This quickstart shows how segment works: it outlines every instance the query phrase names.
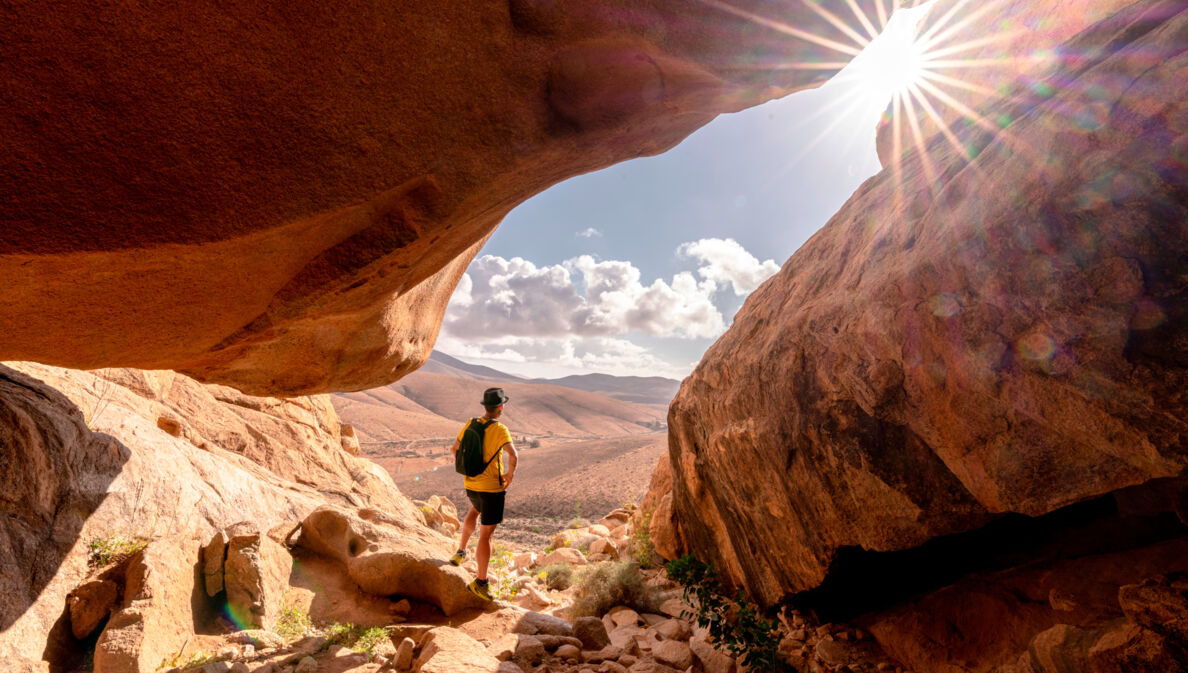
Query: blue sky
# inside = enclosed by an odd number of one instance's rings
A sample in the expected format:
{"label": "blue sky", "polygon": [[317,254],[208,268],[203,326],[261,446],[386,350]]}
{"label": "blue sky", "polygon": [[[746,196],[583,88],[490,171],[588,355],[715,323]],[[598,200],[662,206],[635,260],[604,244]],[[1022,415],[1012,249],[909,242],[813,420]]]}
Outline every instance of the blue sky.
{"label": "blue sky", "polygon": [[[438,348],[463,359],[523,375],[548,377],[591,372],[682,377],[690,372],[707,347],[725,330],[748,293],[771,274],[836,212],[862,182],[880,170],[874,143],[877,122],[890,99],[896,56],[910,40],[909,16],[901,11],[884,34],[856,62],[824,86],[718,118],[663,155],[630,161],[560,183],[520,205],[505,219],[468,271],[449,306]],[[476,338],[464,325],[489,324],[491,333]]]}

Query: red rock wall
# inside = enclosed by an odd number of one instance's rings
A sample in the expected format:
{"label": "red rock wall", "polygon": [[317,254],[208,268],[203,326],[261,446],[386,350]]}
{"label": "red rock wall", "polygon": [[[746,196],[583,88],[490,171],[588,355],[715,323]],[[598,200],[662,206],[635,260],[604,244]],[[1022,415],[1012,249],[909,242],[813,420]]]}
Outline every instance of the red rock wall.
{"label": "red rock wall", "polygon": [[[803,6],[776,7],[760,2],[510,0],[506,3],[462,3],[442,12],[440,3],[180,2],[158,5],[69,1],[5,4],[0,11],[5,38],[0,44],[0,188],[6,199],[0,236],[0,359],[25,359],[72,367],[128,366],[178,370],[258,395],[365,389],[385,384],[418,367],[430,351],[450,292],[479,245],[512,207],[552,183],[626,159],[661,152],[716,116],[817,83],[832,71],[789,69],[786,64],[844,60],[846,56],[802,38],[846,39],[823,17]],[[891,0],[857,2],[871,16],[890,10]],[[848,15],[849,5],[838,0],[821,4]]]}
{"label": "red rock wall", "polygon": [[1065,63],[1050,90],[1018,89],[993,107],[1012,122],[995,135],[973,130],[962,139],[980,152],[973,161],[935,137],[928,154],[932,175],[914,161],[896,181],[888,170],[868,181],[830,222],[748,300],[728,332],[712,347],[674,400],[669,417],[674,516],[688,547],[704,554],[765,605],[821,584],[840,548],[883,551],[913,548],[932,538],[977,528],[1004,512],[1038,515],[1128,486],[1183,474],[1188,466],[1188,313],[1188,284],[1184,272],[1188,251],[1188,112],[1179,85],[1188,71],[1183,38],[1188,22],[1182,3],[1147,2],[1063,46],[1078,57]]}

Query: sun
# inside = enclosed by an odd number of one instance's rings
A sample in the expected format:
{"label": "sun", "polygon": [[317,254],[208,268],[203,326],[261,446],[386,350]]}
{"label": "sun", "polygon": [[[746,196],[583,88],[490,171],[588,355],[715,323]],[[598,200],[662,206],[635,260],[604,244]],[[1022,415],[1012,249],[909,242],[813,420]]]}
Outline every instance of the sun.
{"label": "sun", "polygon": [[922,81],[929,73],[928,67],[930,59],[926,42],[917,32],[917,25],[926,7],[895,11],[880,34],[869,41],[847,69],[839,77],[856,79],[868,98],[879,98],[889,103],[893,96],[905,96],[918,89]]}

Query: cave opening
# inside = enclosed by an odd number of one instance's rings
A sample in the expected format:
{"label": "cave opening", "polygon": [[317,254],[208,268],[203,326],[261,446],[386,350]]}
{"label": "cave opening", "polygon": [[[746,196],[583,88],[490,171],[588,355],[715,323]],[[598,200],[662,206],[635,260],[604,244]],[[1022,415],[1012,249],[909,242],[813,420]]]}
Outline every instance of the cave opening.
{"label": "cave opening", "polygon": [[1009,513],[978,529],[936,538],[911,549],[886,552],[870,551],[855,547],[841,548],[833,560],[825,580],[816,588],[789,596],[784,603],[802,611],[812,611],[823,621],[844,622],[900,604],[950,585],[966,577],[991,574],[1020,567],[1141,548],[1176,539],[1188,539],[1183,512],[1176,512],[1174,494],[1182,491],[1186,481],[1164,479],[1072,504],[1038,517]]}

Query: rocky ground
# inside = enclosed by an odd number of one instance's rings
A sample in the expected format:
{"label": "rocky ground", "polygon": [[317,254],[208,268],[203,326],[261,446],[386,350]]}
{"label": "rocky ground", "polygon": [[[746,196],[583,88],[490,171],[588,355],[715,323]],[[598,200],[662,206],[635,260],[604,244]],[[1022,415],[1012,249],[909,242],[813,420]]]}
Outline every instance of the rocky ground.
{"label": "rocky ground", "polygon": [[[620,507],[588,527],[558,531],[547,549],[517,553],[501,550],[492,559],[490,575],[495,601],[483,605],[461,587],[476,569],[472,557],[459,570],[440,559],[415,558],[414,547],[401,537],[413,533],[375,510],[317,509],[296,530],[263,532],[242,524],[219,532],[201,549],[201,586],[211,603],[195,620],[205,624],[181,649],[164,657],[157,669],[171,673],[379,673],[383,672],[460,673],[487,671],[502,673],[732,673],[743,669],[694,621],[682,590],[659,569],[623,564],[645,553],[636,534],[637,512]],[[785,609],[775,622],[782,638],[780,653],[797,671],[901,671],[863,631],[844,625],[818,623],[812,616]],[[69,612],[77,636],[84,638],[104,620],[121,595],[144,590],[137,580],[147,566],[161,567],[162,552],[151,545],[101,564],[71,595]],[[75,671],[140,671],[108,627],[98,644],[97,655]],[[457,529],[456,507],[446,499],[435,496],[418,503],[428,526],[448,535]],[[639,579],[634,591],[626,585],[601,586],[588,579],[611,567]],[[601,592],[611,596],[618,590],[626,605],[602,598],[599,614],[579,616]],[[117,623],[128,610],[116,611],[110,620]],[[572,584],[555,581],[572,573]],[[318,560],[338,556],[338,564]]]}

